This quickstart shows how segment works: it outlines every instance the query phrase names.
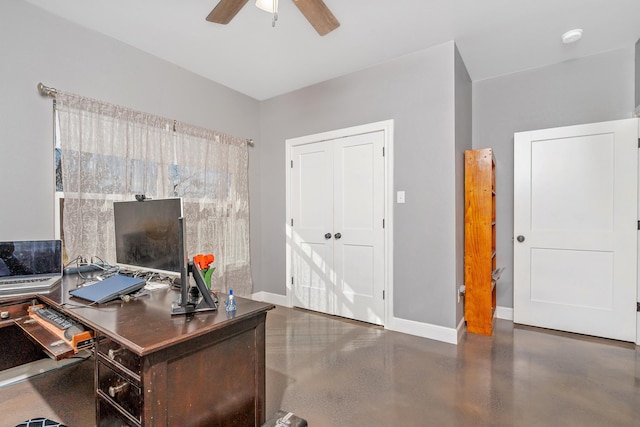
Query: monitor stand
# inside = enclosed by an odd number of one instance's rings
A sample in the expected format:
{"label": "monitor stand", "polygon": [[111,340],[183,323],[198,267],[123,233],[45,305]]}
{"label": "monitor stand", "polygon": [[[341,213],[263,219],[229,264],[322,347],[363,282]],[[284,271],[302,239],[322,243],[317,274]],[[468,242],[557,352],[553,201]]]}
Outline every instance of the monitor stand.
{"label": "monitor stand", "polygon": [[174,305],[171,312],[172,315],[188,314],[198,312],[213,311],[217,310],[217,300],[214,300],[205,282],[200,268],[197,263],[188,262],[189,271],[194,278],[197,287],[189,286],[188,276],[181,285],[181,298],[179,303]]}

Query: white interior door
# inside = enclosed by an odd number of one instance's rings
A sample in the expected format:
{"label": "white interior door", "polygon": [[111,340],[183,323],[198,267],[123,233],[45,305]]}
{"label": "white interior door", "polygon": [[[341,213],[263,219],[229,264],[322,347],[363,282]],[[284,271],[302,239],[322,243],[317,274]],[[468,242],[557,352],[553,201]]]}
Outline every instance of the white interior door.
{"label": "white interior door", "polygon": [[336,275],[336,304],[335,311],[337,315],[376,324],[384,324],[384,230],[383,226],[384,210],[384,159],[383,155],[384,133],[380,131],[338,139],[334,143],[334,263]]}
{"label": "white interior door", "polygon": [[524,324],[627,341],[636,341],[637,216],[637,183],[638,125],[636,119],[625,120],[519,133],[515,133],[514,160],[514,322]]}
{"label": "white interior door", "polygon": [[333,143],[328,141],[300,145],[292,147],[291,154],[292,163],[290,184],[291,188],[290,204],[291,218],[289,242],[293,283],[292,304],[307,309],[334,314],[335,273],[333,263]]}
{"label": "white interior door", "polygon": [[384,235],[384,131],[378,131],[291,146],[290,151],[290,233],[289,240],[291,279],[291,302],[295,306],[377,324],[384,324],[384,300],[385,280]]}

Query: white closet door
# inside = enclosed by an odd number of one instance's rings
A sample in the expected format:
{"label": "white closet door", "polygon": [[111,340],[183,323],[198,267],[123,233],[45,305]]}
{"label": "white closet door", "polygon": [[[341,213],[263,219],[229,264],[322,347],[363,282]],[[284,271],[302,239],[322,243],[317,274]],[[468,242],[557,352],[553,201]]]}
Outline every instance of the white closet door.
{"label": "white closet door", "polygon": [[289,246],[291,251],[292,279],[294,283],[292,287],[292,305],[334,315],[335,272],[333,262],[333,142],[318,142],[318,143],[301,145],[292,147],[291,156],[294,167],[291,168],[291,190],[290,205],[292,222]]}
{"label": "white closet door", "polygon": [[[336,279],[336,315],[377,324],[384,324],[384,231],[383,227],[384,201],[384,159],[383,155],[384,135],[381,131],[336,140],[334,151],[334,252]],[[338,232],[341,238],[336,238]]]}
{"label": "white closet door", "polygon": [[636,341],[637,215],[637,193],[638,125],[636,119],[625,120],[519,133],[515,134],[514,161],[514,322],[530,325],[627,341]]}
{"label": "white closet door", "polygon": [[290,203],[291,220],[288,246],[290,251],[292,305],[376,324],[384,324],[384,292],[385,278],[384,245],[384,132],[380,131],[291,146]]}

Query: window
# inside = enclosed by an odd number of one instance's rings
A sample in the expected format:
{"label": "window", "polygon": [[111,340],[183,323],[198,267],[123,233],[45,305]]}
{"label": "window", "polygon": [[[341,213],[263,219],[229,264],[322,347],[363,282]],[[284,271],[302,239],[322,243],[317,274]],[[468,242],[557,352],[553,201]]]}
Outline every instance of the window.
{"label": "window", "polygon": [[113,200],[132,200],[137,193],[153,198],[182,197],[187,227],[187,244],[190,258],[199,253],[214,253],[218,289],[225,291],[232,287],[240,295],[251,293],[249,237],[248,186],[247,178],[248,156],[246,141],[235,137],[66,93],[59,92],[55,101],[55,161],[57,208],[56,224],[60,224],[59,236],[64,239],[66,259],[96,256],[112,262],[115,258],[115,240],[113,230]]}

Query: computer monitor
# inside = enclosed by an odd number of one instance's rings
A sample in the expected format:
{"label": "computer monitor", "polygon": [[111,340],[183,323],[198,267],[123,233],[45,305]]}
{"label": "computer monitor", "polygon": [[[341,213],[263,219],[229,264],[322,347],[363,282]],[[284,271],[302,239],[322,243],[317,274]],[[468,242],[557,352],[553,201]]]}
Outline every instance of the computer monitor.
{"label": "computer monitor", "polygon": [[[179,230],[179,239],[180,243],[178,250],[181,267],[181,295],[179,300],[171,307],[171,315],[190,314],[197,312],[212,311],[217,310],[217,301],[211,294],[206,284],[202,273],[199,266],[194,262],[189,262],[187,255],[186,234],[185,218],[178,218]],[[190,273],[193,277],[195,282],[195,286],[190,285],[189,277]]]}
{"label": "computer monitor", "polygon": [[116,262],[121,268],[154,272],[170,276],[179,277],[181,273],[182,262],[177,250],[182,244],[178,219],[183,217],[183,206],[181,198],[154,199],[144,199],[137,201],[114,202],[115,243],[116,251]]}

